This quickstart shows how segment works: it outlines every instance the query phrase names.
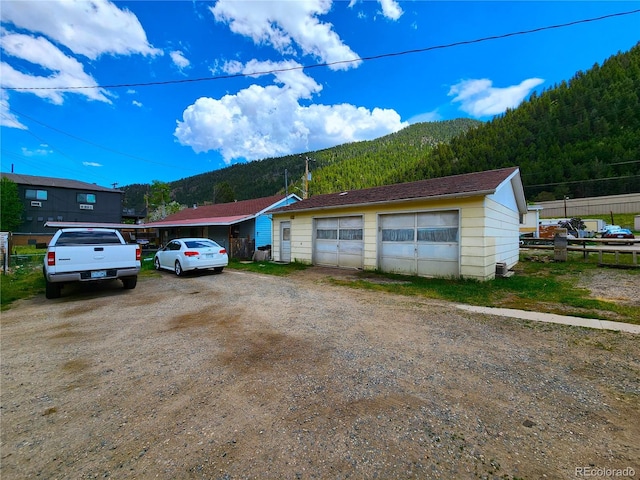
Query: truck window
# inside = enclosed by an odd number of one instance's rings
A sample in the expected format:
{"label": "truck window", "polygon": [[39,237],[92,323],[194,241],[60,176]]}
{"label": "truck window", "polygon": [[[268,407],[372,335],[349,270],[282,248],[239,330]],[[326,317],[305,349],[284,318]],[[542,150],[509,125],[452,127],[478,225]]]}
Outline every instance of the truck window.
{"label": "truck window", "polygon": [[57,246],[84,245],[117,244],[121,244],[121,241],[115,232],[85,231],[78,231],[76,232],[63,232],[58,239],[56,243]]}

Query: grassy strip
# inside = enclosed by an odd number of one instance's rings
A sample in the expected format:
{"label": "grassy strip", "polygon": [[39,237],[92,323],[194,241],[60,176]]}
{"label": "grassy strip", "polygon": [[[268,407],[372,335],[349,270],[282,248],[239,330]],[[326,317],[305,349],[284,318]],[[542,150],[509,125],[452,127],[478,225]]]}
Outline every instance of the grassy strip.
{"label": "grassy strip", "polygon": [[[366,272],[360,273],[357,281],[333,279],[334,284],[350,286],[405,295],[414,295],[472,305],[517,309],[640,324],[640,307],[591,298],[587,289],[577,287],[579,276],[586,272],[598,270],[598,265],[588,262],[577,261],[561,263],[521,260],[516,269],[516,274],[509,278],[499,278],[484,282],[467,279],[451,279],[414,277]],[[625,273],[638,279],[640,284],[640,271],[632,270]]]}
{"label": "grassy strip", "polygon": [[[473,305],[512,308],[585,317],[640,324],[640,307],[590,298],[588,290],[577,287],[580,275],[598,271],[597,263],[583,260],[581,254],[570,255],[570,261],[563,263],[551,262],[546,254],[534,255],[524,254],[516,268],[516,274],[509,278],[498,278],[491,281],[483,282],[467,279],[453,279],[414,277],[373,272],[358,272],[357,280],[331,279],[334,284],[385,292],[426,297]],[[44,281],[40,268],[25,268],[17,268],[12,274],[2,276],[0,286],[1,309],[7,309],[14,300],[44,293]],[[308,265],[298,263],[282,264],[270,262],[243,262],[231,259],[228,268],[279,276],[285,276],[293,272],[306,269]],[[143,259],[141,274],[154,276],[152,261]],[[640,269],[624,271],[640,284]]]}
{"label": "grassy strip", "polygon": [[590,215],[582,217],[584,219],[600,219],[604,220],[608,224],[613,224],[621,226],[623,228],[627,228],[634,231],[634,217],[639,213],[627,213],[625,214],[613,214],[613,223],[612,220],[611,214]]}
{"label": "grassy strip", "polygon": [[251,262],[246,262],[235,259],[231,259],[229,262],[229,268],[232,268],[236,270],[250,271],[258,273],[261,273],[278,276],[285,276],[291,273],[309,268],[309,266],[298,262],[294,262],[286,264],[284,263],[277,263],[269,261]]}
{"label": "grassy strip", "polygon": [[12,302],[24,298],[28,298],[35,295],[44,294],[45,288],[45,281],[42,272],[42,268],[39,264],[37,267],[29,266],[16,268],[11,274],[1,275],[0,280],[0,310],[5,310],[9,308]]}

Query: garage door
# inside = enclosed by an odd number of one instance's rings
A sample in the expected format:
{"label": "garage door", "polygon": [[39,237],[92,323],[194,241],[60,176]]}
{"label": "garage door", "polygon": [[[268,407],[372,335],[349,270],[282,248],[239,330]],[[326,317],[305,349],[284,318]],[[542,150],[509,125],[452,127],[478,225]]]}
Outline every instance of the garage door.
{"label": "garage door", "polygon": [[315,219],[314,263],[318,265],[357,268],[363,268],[363,216],[351,216],[349,217],[338,217]]}
{"label": "garage door", "polygon": [[447,211],[445,212],[432,212],[382,215],[379,218],[379,263],[382,271],[425,276],[459,277],[459,215],[457,211]]}

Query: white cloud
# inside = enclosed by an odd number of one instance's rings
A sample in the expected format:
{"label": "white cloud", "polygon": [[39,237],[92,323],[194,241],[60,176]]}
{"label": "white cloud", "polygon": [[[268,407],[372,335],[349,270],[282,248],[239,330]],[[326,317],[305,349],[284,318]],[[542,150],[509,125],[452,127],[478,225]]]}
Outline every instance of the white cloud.
{"label": "white cloud", "polygon": [[394,0],[379,0],[381,5],[384,16],[392,20],[398,20],[402,16],[403,12],[401,8],[398,3]]}
{"label": "white cloud", "polygon": [[3,2],[1,13],[2,21],[12,23],[18,28],[42,34],[57,43],[65,46],[75,53],[94,59],[103,54],[126,55],[134,54],[151,55],[162,55],[162,51],[151,46],[148,42],[144,31],[136,16],[127,9],[120,9],[114,4],[105,0],[78,1],[48,0],[46,1],[9,1]]}
{"label": "white cloud", "polygon": [[[298,48],[303,54],[315,56],[325,63],[339,62],[359,58],[356,54],[345,44],[333,30],[333,25],[319,22],[318,17],[328,13],[333,3],[329,0],[301,0],[281,2],[268,1],[240,2],[229,0],[220,0],[210,10],[218,22],[227,23],[232,32],[251,38],[258,45],[270,45],[282,54],[295,55]],[[329,67],[335,70],[344,70],[357,66],[360,61],[341,63]]]}
{"label": "white cloud", "polygon": [[81,163],[85,166],[92,167],[102,167],[103,165],[99,163],[95,162],[85,162],[87,161]]}
{"label": "white cloud", "polygon": [[143,105],[142,103],[136,100],[133,100],[132,103],[132,105],[139,107],[142,107]]}
{"label": "white cloud", "polygon": [[[64,103],[65,94],[71,93],[84,96],[88,99],[111,103],[110,97],[117,98],[115,94],[98,87],[98,83],[86,72],[80,56],[93,60],[104,54],[117,55],[141,54],[147,56],[163,55],[163,51],[153,48],[148,42],[145,33],[136,16],[127,9],[120,9],[114,4],[105,0],[75,1],[54,0],[40,1],[4,1],[0,13],[3,24],[0,45],[3,51],[2,74],[1,80],[4,87],[12,88],[27,87],[34,90],[23,90],[59,105]],[[20,33],[9,31],[12,24]],[[60,89],[56,87],[82,87],[71,89]]]}
{"label": "white cloud", "polygon": [[29,35],[6,32],[0,39],[0,46],[6,55],[27,61],[53,73],[45,76],[30,75],[17,70],[7,63],[3,62],[0,64],[2,72],[2,85],[9,88],[18,87],[24,87],[39,88],[28,92],[49,100],[55,104],[63,104],[63,93],[73,93],[86,96],[90,99],[111,103],[106,96],[106,90],[99,88],[85,88],[63,91],[55,88],[64,86],[85,87],[97,87],[96,81],[89,75],[85,73],[83,65],[75,59],[66,55],[48,40],[42,37],[34,37]]}
{"label": "white cloud", "polygon": [[136,90],[132,89],[128,89],[126,93],[129,94],[131,94],[132,95],[137,93]]}
{"label": "white cloud", "polygon": [[173,62],[181,71],[186,68],[190,65],[190,61],[185,57],[182,51],[172,51],[171,53],[170,51],[170,56]]}
{"label": "white cloud", "polygon": [[492,81],[487,79],[466,80],[452,86],[447,94],[454,97],[452,101],[460,104],[460,109],[465,112],[475,117],[480,117],[497,115],[503,113],[510,108],[516,108],[531,92],[536,87],[545,81],[539,78],[532,78],[522,81],[520,84],[503,88],[496,88],[492,86]]}
{"label": "white cloud", "polygon": [[[394,20],[398,20],[402,15],[404,13],[398,2],[395,0],[378,0],[382,8],[383,15],[389,19]],[[353,8],[361,0],[350,0],[348,7]],[[363,19],[366,18],[366,14],[362,11],[357,14],[359,18]]]}
{"label": "white cloud", "polygon": [[24,147],[21,148],[22,155],[26,157],[41,156],[45,156],[49,154],[52,154],[53,152],[49,147],[48,149],[48,145],[40,145],[40,147],[45,147],[34,150],[29,150],[28,148]]}
{"label": "white cloud", "polygon": [[[180,144],[191,147],[195,152],[219,151],[228,165],[235,158],[253,160],[324,148],[350,142],[376,138],[399,130],[407,125],[394,110],[376,108],[372,110],[347,104],[302,106],[300,99],[308,99],[322,87],[300,70],[289,70],[276,73],[275,85],[265,87],[253,85],[233,95],[226,95],[219,99],[202,97],[184,110],[182,121],[178,121],[174,134]],[[247,73],[277,69],[287,69],[297,65],[293,61],[281,64],[251,61],[241,71]],[[229,63],[227,68],[238,69],[237,63]]]}
{"label": "white cloud", "polygon": [[25,130],[29,129],[25,125],[21,123],[17,117],[10,111],[8,96],[6,90],[0,90],[0,126],[11,128],[15,128]]}
{"label": "white cloud", "polygon": [[407,124],[412,124],[424,122],[432,122],[439,121],[443,119],[442,115],[436,110],[432,111],[423,113],[414,116],[407,120]]}

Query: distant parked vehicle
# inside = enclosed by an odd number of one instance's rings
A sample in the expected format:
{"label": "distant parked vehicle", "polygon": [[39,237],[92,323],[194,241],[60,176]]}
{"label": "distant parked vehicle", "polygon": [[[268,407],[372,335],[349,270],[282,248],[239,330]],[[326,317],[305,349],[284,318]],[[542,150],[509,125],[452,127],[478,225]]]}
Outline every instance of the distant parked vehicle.
{"label": "distant parked vehicle", "polygon": [[[602,236],[603,239],[635,239],[634,234],[628,229],[622,228],[618,226],[608,226],[603,233]],[[615,228],[609,228],[611,227],[617,227]]]}
{"label": "distant parked vehicle", "polygon": [[214,241],[206,238],[182,238],[172,240],[164,247],[156,252],[154,259],[154,265],[157,270],[164,269],[174,271],[176,275],[180,276],[188,271],[206,269],[212,269],[218,273],[222,272],[224,268],[228,265],[228,255],[226,249],[222,247]]}

